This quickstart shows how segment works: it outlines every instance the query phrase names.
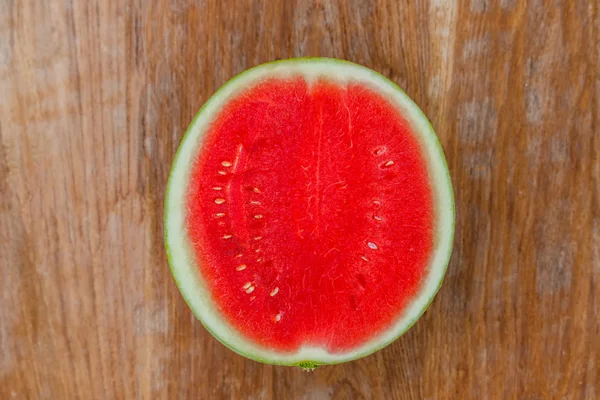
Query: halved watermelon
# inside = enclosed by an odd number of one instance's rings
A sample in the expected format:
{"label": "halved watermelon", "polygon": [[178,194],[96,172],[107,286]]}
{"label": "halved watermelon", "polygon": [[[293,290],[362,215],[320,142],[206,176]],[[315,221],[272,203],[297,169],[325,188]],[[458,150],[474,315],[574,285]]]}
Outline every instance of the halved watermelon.
{"label": "halved watermelon", "polygon": [[231,80],[216,92],[195,117],[179,147],[171,171],[165,203],[165,237],[169,262],[177,285],[196,316],[218,340],[241,355],[263,362],[312,368],[320,364],[332,364],[359,358],[382,348],[406,331],[426,309],[442,282],[452,248],[454,221],[453,191],[441,146],[426,116],[402,90],[380,74],[359,65],[335,59],[313,58],[284,60],[254,67]]}

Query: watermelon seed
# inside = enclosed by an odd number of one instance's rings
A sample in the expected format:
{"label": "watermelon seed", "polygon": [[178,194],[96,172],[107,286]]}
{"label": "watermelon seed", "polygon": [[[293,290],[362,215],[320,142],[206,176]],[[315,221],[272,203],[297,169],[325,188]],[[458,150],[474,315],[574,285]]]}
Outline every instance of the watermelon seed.
{"label": "watermelon seed", "polygon": [[243,254],[241,253],[238,254],[234,257],[239,258],[243,256]]}
{"label": "watermelon seed", "polygon": [[263,260],[263,258],[258,258],[257,261],[259,263],[261,263]]}
{"label": "watermelon seed", "polygon": [[257,253],[259,253],[261,250],[261,248],[258,248],[254,251]]}
{"label": "watermelon seed", "polygon": [[257,236],[253,238],[255,241],[261,240],[262,238],[262,236]]}
{"label": "watermelon seed", "polygon": [[246,289],[246,293],[249,294],[253,292],[255,288],[254,286],[251,286]]}
{"label": "watermelon seed", "polygon": [[279,322],[281,319],[281,315],[280,313],[278,314],[274,317],[274,321],[277,322]]}
{"label": "watermelon seed", "polygon": [[374,215],[373,218],[378,221],[382,221],[383,220],[380,216]]}
{"label": "watermelon seed", "polygon": [[263,215],[261,214],[258,214],[254,215],[254,218],[257,219],[262,219],[263,217]]}
{"label": "watermelon seed", "polygon": [[259,201],[250,201],[250,204],[253,205],[260,205],[263,204]]}
{"label": "watermelon seed", "polygon": [[211,189],[218,191],[222,190],[222,187],[214,187]]}
{"label": "watermelon seed", "polygon": [[276,287],[271,291],[270,295],[271,297],[275,296],[278,293],[279,289],[280,288]]}
{"label": "watermelon seed", "polygon": [[385,153],[386,149],[385,147],[378,147],[374,149],[373,154],[377,156],[381,155],[381,154]]}
{"label": "watermelon seed", "polygon": [[236,271],[241,271],[245,269],[246,269],[247,265],[246,264],[243,264],[239,265],[237,268],[236,266]]}
{"label": "watermelon seed", "polygon": [[242,288],[245,290],[252,286],[251,282],[246,282],[243,286]]}
{"label": "watermelon seed", "polygon": [[218,174],[222,175],[226,175],[228,173],[225,171],[220,170],[219,169]]}
{"label": "watermelon seed", "polygon": [[380,205],[382,203],[380,201],[376,200],[375,200],[372,202],[376,205]]}
{"label": "watermelon seed", "polygon": [[368,262],[369,261],[367,257],[363,255],[362,257],[361,255],[361,259],[363,259],[363,260]]}
{"label": "watermelon seed", "polygon": [[394,165],[394,161],[390,160],[388,161],[384,164],[384,167],[389,167],[393,165]]}
{"label": "watermelon seed", "polygon": [[370,249],[374,249],[372,250],[378,249],[377,245],[376,244],[372,242],[368,242],[367,244]]}
{"label": "watermelon seed", "polygon": [[262,193],[260,189],[256,187],[254,187],[253,190],[255,193]]}
{"label": "watermelon seed", "polygon": [[226,202],[227,201],[223,198],[217,198],[213,201],[217,204],[220,205]]}
{"label": "watermelon seed", "polygon": [[229,239],[233,236],[230,234],[226,234],[221,238],[225,239]]}
{"label": "watermelon seed", "polygon": [[357,280],[362,289],[364,290],[367,284],[365,276],[361,274],[358,274],[356,277]]}
{"label": "watermelon seed", "polygon": [[222,213],[217,213],[215,214],[215,218],[221,218],[225,216],[227,214],[220,212]]}
{"label": "watermelon seed", "polygon": [[221,164],[222,166],[227,167],[231,167],[233,164],[231,162],[227,161],[223,161]]}

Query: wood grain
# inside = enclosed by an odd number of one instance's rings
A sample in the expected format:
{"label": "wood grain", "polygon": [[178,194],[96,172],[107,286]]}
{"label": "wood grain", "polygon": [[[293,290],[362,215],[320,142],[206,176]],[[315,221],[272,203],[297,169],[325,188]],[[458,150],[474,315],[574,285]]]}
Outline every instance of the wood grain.
{"label": "wood grain", "polygon": [[[62,1],[0,0],[0,399],[285,399],[600,399],[600,5],[594,0],[343,1],[145,0]],[[431,308],[414,328],[388,348],[362,360],[306,373],[298,369],[263,365],[239,357],[214,340],[193,317],[176,288],[166,263],[162,234],[162,204],[168,172],[178,143],[195,112],[223,82],[246,68],[278,58],[309,55],[345,58],[378,70],[405,88],[432,120],[446,153],[457,195],[456,244],[446,280]]]}

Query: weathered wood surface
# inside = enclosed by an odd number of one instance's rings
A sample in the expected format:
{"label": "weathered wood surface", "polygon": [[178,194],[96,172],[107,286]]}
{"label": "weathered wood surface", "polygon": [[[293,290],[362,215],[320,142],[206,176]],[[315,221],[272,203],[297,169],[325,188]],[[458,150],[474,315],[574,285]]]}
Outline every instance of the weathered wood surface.
{"label": "weathered wood surface", "polygon": [[[245,1],[241,0],[71,1],[0,0],[0,399],[130,399],[291,398],[314,399],[599,399],[600,395],[600,4],[593,0],[362,1]],[[169,168],[177,146],[191,118],[218,86],[243,69],[277,58],[311,55],[345,58],[375,68],[405,88],[431,118],[446,152],[456,192],[457,218],[455,248],[445,283],[430,309],[412,330],[391,346],[363,360],[306,373],[298,369],[262,365],[239,357],[214,340],[192,316],[169,274],[162,239],[162,201]]]}

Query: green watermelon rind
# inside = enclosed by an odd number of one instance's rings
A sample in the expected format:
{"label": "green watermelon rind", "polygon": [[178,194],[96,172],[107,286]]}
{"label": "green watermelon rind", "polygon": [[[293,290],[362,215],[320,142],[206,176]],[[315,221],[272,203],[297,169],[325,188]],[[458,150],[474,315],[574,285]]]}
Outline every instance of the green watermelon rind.
{"label": "green watermelon rind", "polygon": [[[443,149],[432,125],[420,108],[413,101],[398,85],[381,74],[365,67],[345,60],[314,57],[316,58],[294,58],[274,61],[245,70],[228,81],[215,92],[200,109],[191,122],[176,152],[167,184],[164,206],[164,236],[167,258],[174,280],[186,302],[196,317],[214,337],[229,349],[247,358],[267,364],[296,366],[310,370],[322,365],[331,365],[354,360],[370,355],[389,345],[409,330],[425,312],[430,305],[442,284],[448,267],[454,238],[455,218],[455,204],[451,180]],[[186,273],[181,267],[182,261],[176,261],[177,256],[171,251],[171,238],[169,232],[169,215],[172,210],[171,199],[174,176],[182,150],[186,148],[192,132],[198,120],[214,101],[220,99],[220,93],[242,81],[244,77],[258,70],[277,66],[296,65],[300,63],[332,67],[331,78],[335,78],[336,73],[335,68],[341,66],[350,66],[375,79],[379,80],[395,90],[411,108],[403,110],[405,116],[422,123],[426,122],[428,133],[413,126],[416,135],[426,143],[421,145],[431,151],[431,145],[435,145],[436,157],[443,164],[433,171],[433,161],[428,160],[427,164],[431,174],[436,175],[439,183],[445,185],[446,198],[440,199],[438,205],[445,205],[444,210],[450,220],[445,231],[439,230],[448,250],[439,264],[440,270],[437,276],[428,277],[428,282],[437,282],[436,288],[431,290],[424,306],[392,337],[381,339],[383,332],[366,344],[375,343],[371,347],[351,355],[344,353],[333,355],[327,361],[319,360],[300,360],[294,359],[293,353],[288,357],[284,354],[250,343],[245,344],[258,350],[256,352],[244,351],[230,341],[223,339],[223,334],[212,328],[202,317],[203,311],[194,301],[193,296],[204,290],[198,271],[195,277],[187,276],[194,281],[195,292],[190,293],[183,281]],[[277,355],[277,360],[256,353],[262,352]],[[227,326],[227,321],[221,320],[222,325]],[[182,198],[180,202],[177,206],[182,206]],[[329,74],[323,73],[326,78]],[[190,143],[191,147],[196,143]],[[435,181],[433,175],[431,180]],[[379,338],[380,343],[376,343]]]}

